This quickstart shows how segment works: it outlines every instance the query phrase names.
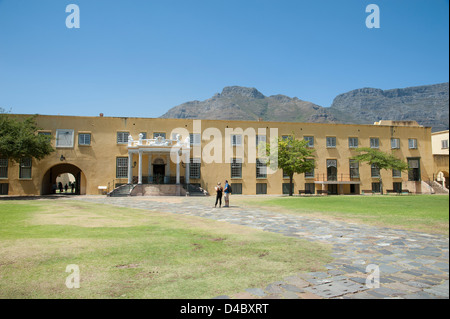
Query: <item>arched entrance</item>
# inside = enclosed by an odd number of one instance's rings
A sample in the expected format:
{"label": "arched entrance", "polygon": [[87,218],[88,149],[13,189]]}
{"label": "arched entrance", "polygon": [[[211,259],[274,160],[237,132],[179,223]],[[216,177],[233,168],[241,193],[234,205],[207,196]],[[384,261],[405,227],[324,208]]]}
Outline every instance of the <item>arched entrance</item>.
{"label": "arched entrance", "polygon": [[437,174],[436,181],[438,182],[446,188],[448,189],[449,187],[449,173],[445,171],[441,171]]}
{"label": "arched entrance", "polygon": [[74,176],[75,180],[75,185],[74,194],[79,195],[86,195],[86,178],[84,174],[81,169],[74,165],[70,164],[58,164],[49,169],[43,176],[41,191],[41,195],[46,195],[54,193],[55,185],[57,188],[57,178],[62,175],[66,174],[70,174]]}

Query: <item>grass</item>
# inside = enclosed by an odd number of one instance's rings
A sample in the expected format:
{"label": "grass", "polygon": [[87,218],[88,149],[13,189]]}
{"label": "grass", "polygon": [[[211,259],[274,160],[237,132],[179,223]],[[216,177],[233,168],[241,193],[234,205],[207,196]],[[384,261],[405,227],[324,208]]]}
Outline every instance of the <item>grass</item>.
{"label": "grass", "polygon": [[[210,298],[224,294],[231,295],[252,287],[260,287],[289,275],[304,271],[323,271],[323,265],[331,261],[329,247],[245,227],[199,218],[65,200],[36,200],[32,201],[0,201],[0,298],[148,298],[157,299],[186,298]],[[65,272],[67,266],[72,264],[79,265],[81,282],[79,289],[68,289],[65,284],[66,278],[70,274]]]}
{"label": "grass", "polygon": [[255,206],[290,213],[307,215],[322,218],[328,218],[373,225],[440,234],[449,234],[449,196],[427,195],[411,195],[409,196],[343,196],[309,197],[232,197],[230,204]]}

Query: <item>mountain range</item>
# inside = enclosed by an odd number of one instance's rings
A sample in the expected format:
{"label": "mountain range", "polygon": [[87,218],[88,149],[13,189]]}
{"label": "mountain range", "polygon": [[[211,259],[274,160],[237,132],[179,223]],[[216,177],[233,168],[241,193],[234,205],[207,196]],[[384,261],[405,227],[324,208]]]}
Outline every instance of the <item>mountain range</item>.
{"label": "mountain range", "polygon": [[449,130],[449,82],[437,84],[387,90],[372,88],[360,88],[337,96],[330,107],[325,107],[294,97],[293,98],[283,95],[266,96],[254,88],[235,86],[229,86],[224,88],[221,93],[217,93],[212,97],[203,101],[190,101],[174,107],[160,118],[208,119],[231,120],[254,120],[292,122],[334,123],[357,124],[371,124],[380,120],[414,120],[422,125],[432,127],[433,131]]}

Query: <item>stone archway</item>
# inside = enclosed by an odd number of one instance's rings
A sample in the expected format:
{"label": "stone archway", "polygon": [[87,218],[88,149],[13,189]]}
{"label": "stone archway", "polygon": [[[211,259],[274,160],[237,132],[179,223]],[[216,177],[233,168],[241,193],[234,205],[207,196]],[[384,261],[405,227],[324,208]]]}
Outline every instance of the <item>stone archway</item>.
{"label": "stone archway", "polygon": [[47,170],[43,177],[42,182],[41,191],[41,195],[46,195],[54,193],[54,185],[56,185],[56,181],[57,177],[63,174],[68,173],[75,177],[75,195],[86,195],[86,185],[87,181],[85,175],[80,168],[74,165],[70,164],[59,164],[54,166]]}
{"label": "stone archway", "polygon": [[445,171],[441,171],[437,174],[436,181],[440,183],[448,189],[449,187],[449,172]]}

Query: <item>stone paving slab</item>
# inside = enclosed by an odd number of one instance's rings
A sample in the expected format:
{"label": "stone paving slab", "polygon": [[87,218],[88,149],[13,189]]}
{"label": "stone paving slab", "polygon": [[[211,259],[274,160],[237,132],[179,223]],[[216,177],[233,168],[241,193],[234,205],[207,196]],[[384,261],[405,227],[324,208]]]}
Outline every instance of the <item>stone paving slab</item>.
{"label": "stone paving slab", "polygon": [[[332,256],[336,259],[326,266],[327,271],[322,272],[297,274],[297,279],[289,277],[274,283],[267,283],[266,288],[250,288],[238,296],[251,296],[257,298],[353,298],[357,299],[384,298],[424,299],[429,298],[449,298],[448,276],[449,268],[449,236],[424,233],[336,221],[324,220],[316,218],[257,209],[236,207],[216,209],[199,204],[192,198],[187,198],[180,201],[165,201],[158,199],[133,197],[119,198],[111,198],[96,196],[83,196],[76,199],[97,203],[191,216],[196,216],[273,232],[292,237],[329,244],[333,247]],[[378,266],[380,271],[380,288],[366,288],[365,280],[369,274],[366,270],[369,265]],[[231,298],[228,296],[220,296],[216,298]]]}

